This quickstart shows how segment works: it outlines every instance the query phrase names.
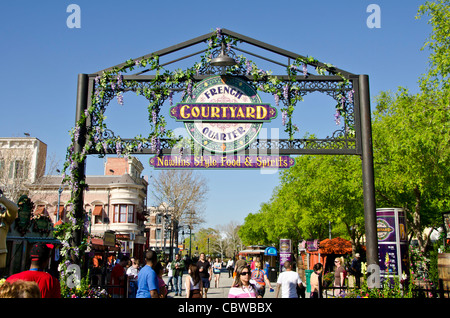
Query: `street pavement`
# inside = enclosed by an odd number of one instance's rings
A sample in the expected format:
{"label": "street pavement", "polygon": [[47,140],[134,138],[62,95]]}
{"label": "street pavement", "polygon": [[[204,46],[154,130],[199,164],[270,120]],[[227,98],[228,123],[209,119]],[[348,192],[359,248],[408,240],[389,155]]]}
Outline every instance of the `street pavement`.
{"label": "street pavement", "polygon": [[[209,290],[208,288],[207,298],[228,298],[228,294],[231,286],[233,282],[233,278],[229,276],[228,272],[223,270],[220,275],[219,286],[218,288],[214,286],[214,277],[212,277]],[[169,285],[168,287],[169,291],[168,298],[186,298],[185,283],[185,279],[187,275],[186,271],[182,279],[182,296],[175,296],[174,290],[172,292]],[[264,298],[275,298],[275,292],[276,282],[271,282],[271,286],[273,287],[274,291],[270,292],[269,288],[270,287],[266,286],[266,290]],[[163,278],[167,285],[168,280],[168,276],[163,276]]]}

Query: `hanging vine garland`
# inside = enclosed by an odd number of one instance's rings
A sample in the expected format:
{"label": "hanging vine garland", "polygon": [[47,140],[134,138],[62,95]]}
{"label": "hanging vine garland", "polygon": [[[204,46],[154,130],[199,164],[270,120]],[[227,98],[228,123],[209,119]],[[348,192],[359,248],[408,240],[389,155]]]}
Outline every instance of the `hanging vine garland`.
{"label": "hanging vine garland", "polygon": [[[194,77],[210,67],[210,62],[214,55],[214,51],[224,43],[228,52],[241,41],[236,38],[223,34],[218,27],[207,41],[208,47],[197,63],[185,70],[178,69],[173,71],[166,70],[159,63],[159,56],[154,56],[139,60],[128,59],[122,66],[104,72],[95,78],[94,87],[89,108],[83,113],[74,128],[70,131],[71,143],[67,150],[62,182],[68,184],[72,192],[83,190],[86,186],[85,182],[77,183],[77,163],[83,162],[90,152],[105,154],[115,153],[120,156],[126,156],[133,152],[140,151],[145,147],[151,148],[156,154],[160,153],[162,139],[168,140],[182,152],[185,147],[192,147],[192,140],[183,140],[167,128],[166,120],[161,114],[161,108],[168,99],[172,106],[174,94],[181,92],[182,96],[191,95],[195,82]],[[294,134],[300,130],[292,121],[296,104],[303,100],[300,84],[296,81],[297,76],[309,77],[308,65],[316,65],[315,70],[320,76],[328,73],[340,76],[342,80],[339,84],[335,117],[336,123],[340,125],[343,118],[347,133],[352,134],[354,129],[347,111],[353,102],[351,83],[342,75],[335,71],[331,64],[323,64],[327,67],[320,67],[318,61],[311,57],[295,59],[287,68],[288,80],[282,81],[270,72],[261,69],[252,61],[239,54],[235,59],[237,64],[227,68],[224,75],[234,75],[245,74],[254,80],[249,82],[256,90],[273,96],[275,104],[280,107],[282,125],[290,140],[294,140]],[[116,99],[119,105],[125,105],[124,93],[133,92],[146,98],[149,102],[147,109],[151,131],[147,137],[139,135],[130,141],[110,134],[105,122],[105,111],[112,100]],[[61,272],[65,274],[65,269],[70,263],[70,253],[80,255],[87,247],[86,239],[81,246],[71,246],[71,232],[82,229],[87,233],[87,220],[77,220],[73,214],[73,198],[67,203],[71,204],[67,216],[70,221],[58,226],[56,234],[62,243],[61,254],[63,258]],[[155,71],[153,80],[143,82],[124,80],[123,75],[137,68],[146,68],[146,71]],[[75,145],[80,137],[80,128],[86,125],[88,118],[90,125],[87,130],[85,147],[79,152],[75,152]]]}

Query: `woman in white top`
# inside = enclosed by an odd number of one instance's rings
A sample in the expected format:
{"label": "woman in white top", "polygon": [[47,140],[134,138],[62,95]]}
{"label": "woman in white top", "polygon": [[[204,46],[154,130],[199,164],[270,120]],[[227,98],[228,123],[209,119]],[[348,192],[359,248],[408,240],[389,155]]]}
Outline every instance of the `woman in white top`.
{"label": "woman in white top", "polygon": [[126,274],[129,278],[129,298],[135,298],[137,290],[137,280],[139,269],[139,260],[133,258],[132,261],[132,265],[127,269]]}
{"label": "woman in white top", "polygon": [[186,297],[187,298],[202,298],[202,281],[200,277],[198,268],[196,264],[190,264],[188,271],[188,274],[185,281]]}
{"label": "woman in white top", "polygon": [[170,262],[169,261],[166,267],[167,272],[168,276],[167,288],[168,287],[170,287],[170,291],[173,291],[174,287],[173,282],[173,271],[171,267],[172,263]]}

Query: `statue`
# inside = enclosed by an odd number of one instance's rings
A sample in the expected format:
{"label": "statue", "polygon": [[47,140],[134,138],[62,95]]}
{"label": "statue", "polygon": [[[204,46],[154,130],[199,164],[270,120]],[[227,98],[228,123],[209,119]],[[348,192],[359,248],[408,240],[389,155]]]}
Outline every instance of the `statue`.
{"label": "statue", "polygon": [[0,205],[0,265],[0,269],[5,268],[6,266],[7,249],[6,242],[7,234],[11,224],[13,223],[17,216],[18,212],[18,206],[13,202],[9,200],[4,196],[2,191],[0,189],[0,204],[3,204],[6,209],[3,209]]}

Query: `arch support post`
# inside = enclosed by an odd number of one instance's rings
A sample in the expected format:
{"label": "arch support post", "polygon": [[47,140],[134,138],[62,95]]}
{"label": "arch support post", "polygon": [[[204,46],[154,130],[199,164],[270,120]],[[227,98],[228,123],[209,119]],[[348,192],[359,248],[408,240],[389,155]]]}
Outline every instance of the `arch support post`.
{"label": "arch support post", "polygon": [[[86,143],[87,129],[87,125],[86,120],[79,122],[87,108],[88,102],[88,90],[89,76],[86,74],[79,74],[78,77],[75,124],[80,124],[79,131],[79,136],[74,145],[74,153],[81,153]],[[73,176],[76,186],[72,194],[73,198],[73,216],[78,224],[83,224],[84,218],[84,200],[85,178],[85,171],[86,163],[84,157],[81,161],[77,161],[74,163],[75,167],[73,170]],[[80,246],[83,239],[83,227],[80,228],[73,231],[71,244],[74,248]],[[74,263],[79,264],[80,260],[78,256],[72,254],[71,258]]]}
{"label": "arch support post", "polygon": [[[359,89],[362,145],[362,165],[363,187],[364,211],[366,242],[366,253],[368,269],[375,267],[379,269],[378,252],[377,225],[376,211],[373,154],[372,135],[371,120],[369,82],[368,75],[359,75]],[[379,282],[379,277],[372,277],[370,280],[376,283],[371,287],[380,287]],[[379,275],[379,271],[369,272],[372,275]]]}

